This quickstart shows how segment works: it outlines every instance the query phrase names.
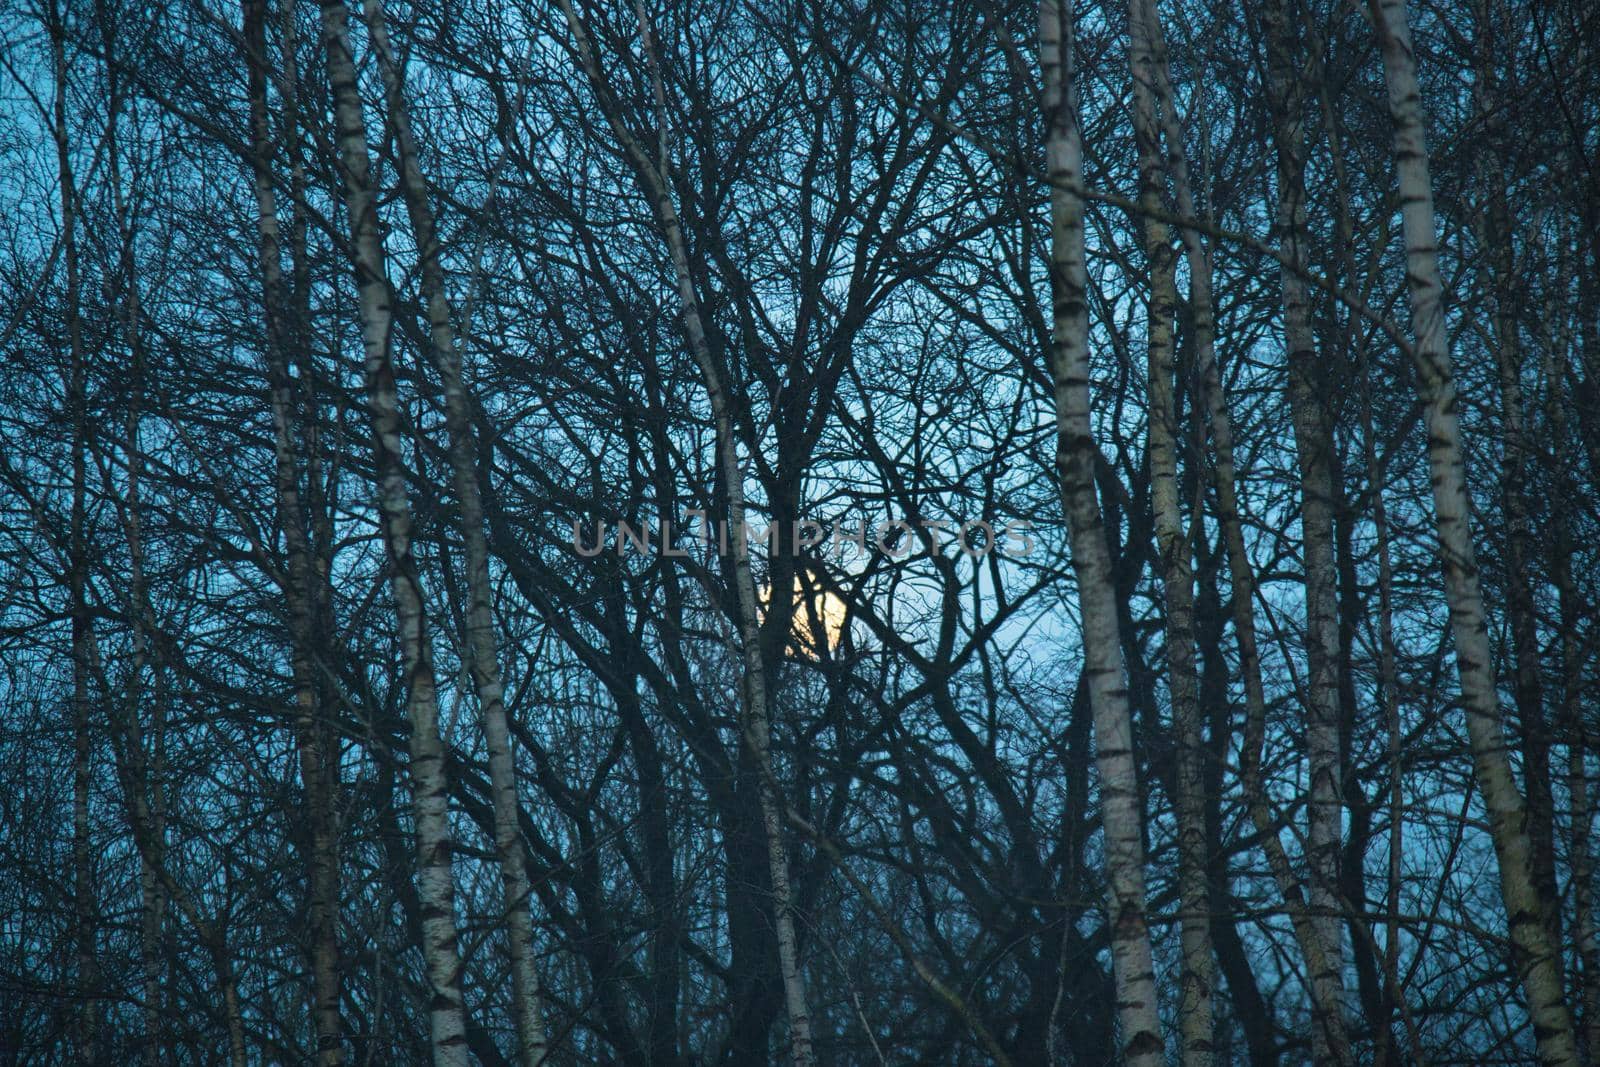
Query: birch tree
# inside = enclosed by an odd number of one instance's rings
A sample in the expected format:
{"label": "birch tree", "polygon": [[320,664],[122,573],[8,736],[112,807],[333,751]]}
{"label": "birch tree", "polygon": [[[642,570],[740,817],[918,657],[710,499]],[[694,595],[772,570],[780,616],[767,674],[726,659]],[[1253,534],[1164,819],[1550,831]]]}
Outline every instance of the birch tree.
{"label": "birch tree", "polygon": [[[1592,1052],[1600,1009],[1593,884],[1600,359],[1596,359],[1593,15],[1573,0],[1418,9],[1417,50],[1442,93],[1427,132],[1435,276],[1393,252],[1418,202],[1413,171],[1398,196],[1375,37],[1356,9],[1285,3],[894,4],[798,8],[772,0],[682,0],[652,7],[453,0],[427,5],[27,0],[0,7],[0,860],[0,1047],[22,1062],[703,1063],[1524,1063]],[[1429,335],[1429,285],[1452,286],[1445,329]],[[1476,537],[1435,530],[1438,488],[1460,529],[1478,506]],[[1410,331],[1396,321],[1410,274],[1423,280]],[[740,544],[740,522],[775,525],[777,542]],[[1424,389],[1394,387],[1424,352]]]}
{"label": "birch tree", "polygon": [[495,632],[492,592],[472,419],[472,403],[463,379],[462,362],[447,295],[437,228],[413,130],[400,67],[390,43],[383,10],[378,0],[364,0],[363,6],[385,89],[388,120],[394,131],[399,160],[399,181],[416,241],[433,361],[443,385],[452,484],[457,498],[465,556],[468,597],[464,634],[487,747],[493,801],[494,835],[501,875],[504,915],[512,980],[513,1014],[521,1064],[533,1067],[543,1060],[548,1050],[539,1000],[539,984],[534,965],[533,930],[529,907],[532,896],[519,821],[519,802]]}
{"label": "birch tree", "polygon": [[67,338],[66,400],[69,412],[71,461],[69,526],[66,559],[67,612],[71,628],[71,686],[70,713],[73,742],[72,783],[72,894],[74,903],[73,932],[76,961],[75,981],[81,993],[75,1016],[78,1058],[85,1063],[100,1063],[100,981],[97,958],[96,897],[90,821],[91,760],[93,756],[91,684],[88,658],[92,622],[87,588],[89,561],[86,470],[88,449],[87,354],[83,337],[80,252],[78,241],[79,195],[73,170],[68,109],[69,70],[66,49],[68,25],[59,4],[51,0],[44,22],[50,43],[53,78],[52,129],[57,166],[62,245],[66,276],[65,323]]}
{"label": "birch tree", "polygon": [[[1334,535],[1333,434],[1327,407],[1332,376],[1315,343],[1306,275],[1309,265],[1305,183],[1306,138],[1301,117],[1306,99],[1299,82],[1287,5],[1268,0],[1261,12],[1267,51],[1267,83],[1275,141],[1277,201],[1274,231],[1285,257],[1280,270],[1283,299],[1283,337],[1288,373],[1287,389],[1300,477],[1300,523],[1304,545],[1307,742],[1309,777],[1306,856],[1310,877],[1310,901],[1324,959],[1311,980],[1326,989],[1326,1012],[1343,1015],[1343,954],[1337,895],[1344,773],[1339,735],[1341,715],[1337,670],[1340,659]],[[1325,1063],[1334,1057],[1326,1027],[1314,1031],[1314,1058]]]}
{"label": "birch tree", "polygon": [[1455,382],[1447,336],[1423,107],[1406,6],[1402,0],[1378,0],[1371,12],[1383,58],[1393,130],[1393,151],[1399,184],[1411,328],[1416,340],[1417,388],[1424,406],[1434,512],[1461,693],[1475,776],[1489,819],[1510,935],[1541,1062],[1551,1067],[1578,1063],[1572,1019],[1565,1002],[1562,961],[1548,937],[1550,926],[1537,891],[1525,804],[1512,775],[1497,693],[1472,531]]}
{"label": "birch tree", "polygon": [[1081,182],[1083,147],[1077,107],[1072,11],[1057,0],[1041,0],[1039,17],[1039,42],[1050,197],[1050,240],[1051,342],[1047,353],[1056,417],[1056,462],[1071,539],[1072,561],[1083,624],[1084,669],[1092,707],[1107,869],[1107,914],[1117,992],[1120,1060],[1131,1067],[1159,1064],[1163,1051],[1145,899],[1144,850],[1140,826],[1142,802],[1134,764],[1133,737],[1106,532],[1095,488],[1096,447],[1090,420],[1087,283]]}
{"label": "birch tree", "polygon": [[[658,145],[654,157],[621,119],[593,44],[580,16],[568,0],[558,0],[577,58],[648,202],[671,260],[684,333],[713,415],[716,462],[724,496],[727,526],[741,542],[747,527],[743,470],[739,459],[730,386],[708,341],[678,213],[671,193],[663,82],[648,53],[654,48],[643,8],[639,8],[642,43],[651,66],[658,125]],[[810,1067],[815,1061],[809,999],[801,966],[790,882],[790,857],[784,834],[784,808],[771,757],[771,688],[760,637],[759,602],[747,547],[736,542],[731,553],[732,607],[741,658],[740,693],[744,739],[755,762],[772,895],[780,971],[789,1030],[789,1054],[794,1067]]]}
{"label": "birch tree", "polygon": [[377,476],[377,504],[388,561],[403,663],[411,753],[410,768],[424,955],[431,992],[429,1011],[435,1067],[463,1067],[467,1062],[466,1023],[454,905],[453,839],[448,820],[449,794],[421,572],[414,553],[414,526],[406,479],[402,420],[391,348],[393,315],[363,111],[343,0],[325,0],[321,5],[322,41],[333,100],[337,149],[355,264],[364,355],[363,370]]}
{"label": "birch tree", "polygon": [[1177,369],[1175,364],[1176,256],[1169,227],[1162,220],[1166,174],[1158,109],[1175,105],[1159,91],[1153,21],[1158,17],[1151,3],[1134,0],[1129,9],[1130,47],[1139,174],[1139,194],[1150,283],[1147,323],[1149,409],[1146,415],[1152,503],[1166,609],[1166,659],[1176,753],[1181,945],[1183,968],[1178,1013],[1185,1067],[1209,1067],[1214,1045],[1213,988],[1215,968],[1210,930],[1211,903],[1206,876],[1205,792],[1201,764],[1204,749],[1194,630],[1193,552],[1180,505],[1178,458]]}

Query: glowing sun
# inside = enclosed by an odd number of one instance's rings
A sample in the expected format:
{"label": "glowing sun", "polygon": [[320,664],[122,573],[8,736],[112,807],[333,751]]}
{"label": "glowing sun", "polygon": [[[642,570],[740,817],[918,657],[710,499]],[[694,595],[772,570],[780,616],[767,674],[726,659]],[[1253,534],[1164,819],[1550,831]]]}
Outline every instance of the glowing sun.
{"label": "glowing sun", "polygon": [[[813,584],[809,594],[797,574],[791,586],[793,609],[790,631],[790,646],[809,658],[818,658],[824,649],[838,649],[848,617],[848,606],[842,598]],[[769,601],[772,588],[768,586],[762,590],[761,597],[763,609]]]}

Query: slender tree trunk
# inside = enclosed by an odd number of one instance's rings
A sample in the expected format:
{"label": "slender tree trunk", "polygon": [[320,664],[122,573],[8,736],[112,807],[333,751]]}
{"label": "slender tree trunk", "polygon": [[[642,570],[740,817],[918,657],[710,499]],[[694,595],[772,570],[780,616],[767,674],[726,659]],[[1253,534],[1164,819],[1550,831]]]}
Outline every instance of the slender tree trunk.
{"label": "slender tree trunk", "polygon": [[[129,606],[133,620],[131,640],[133,650],[125,715],[135,723],[143,716],[144,674],[150,661],[148,604],[141,510],[142,446],[140,440],[144,378],[143,348],[137,333],[139,304],[130,231],[125,237],[123,264],[126,289],[126,330],[132,362],[132,387],[125,436],[127,483],[124,508],[129,554]],[[161,1019],[165,997],[161,974],[165,904],[165,894],[151,858],[140,853],[142,1000],[142,1062],[151,1066],[159,1061],[161,1052]],[[165,849],[165,809],[160,754],[164,730],[153,731],[156,754],[150,755],[143,736],[139,737],[142,772],[140,786],[151,798],[150,833],[159,856]],[[115,149],[110,154],[114,189],[118,184]],[[165,695],[157,693],[157,727],[165,715],[159,709]],[[123,218],[120,189],[117,194],[119,218]]]}
{"label": "slender tree trunk", "polygon": [[1372,15],[1384,61],[1394,135],[1419,390],[1424,405],[1436,524],[1445,576],[1445,589],[1476,779],[1489,820],[1516,965],[1524,987],[1539,1059],[1548,1067],[1578,1064],[1572,1018],[1565,1004],[1561,961],[1550,941],[1525,822],[1528,813],[1512,776],[1494,678],[1482,595],[1471,530],[1455,385],[1446,335],[1422,103],[1404,0],[1376,0]]}
{"label": "slender tree trunk", "polygon": [[[1378,698],[1384,721],[1387,772],[1385,801],[1390,819],[1386,858],[1384,938],[1380,968],[1383,981],[1383,1015],[1366,1020],[1374,1034],[1374,1061],[1382,1067],[1402,1063],[1391,1023],[1394,1013],[1401,1013],[1415,1049],[1421,1046],[1402,996],[1399,968],[1400,929],[1399,916],[1405,816],[1400,685],[1394,637],[1394,589],[1388,514],[1385,502],[1386,464],[1379,459],[1372,401],[1369,345],[1351,309],[1342,329],[1340,351],[1347,360],[1353,352],[1360,403],[1364,469],[1372,504],[1372,519],[1378,563]],[[1308,81],[1316,86],[1327,137],[1336,208],[1334,239],[1346,284],[1353,287],[1360,276],[1356,259],[1354,225],[1340,123],[1321,61],[1313,61]],[[1347,915],[1353,940],[1372,938],[1366,917],[1353,913]],[[1308,47],[1314,57],[1324,54],[1324,44],[1308,23]],[[1346,690],[1346,720],[1355,720],[1353,685]],[[1341,636],[1340,656],[1347,661],[1352,653],[1348,636]],[[1353,577],[1341,594],[1360,602]],[[1357,610],[1351,608],[1347,634],[1355,633]]]}
{"label": "slender tree trunk", "polygon": [[[1322,970],[1311,978],[1325,989],[1330,1011],[1343,1015],[1343,950],[1337,909],[1343,782],[1340,736],[1341,711],[1337,672],[1340,656],[1334,529],[1333,436],[1325,401],[1329,381],[1321,371],[1312,328],[1309,295],[1304,276],[1308,263],[1305,182],[1305,133],[1301,116],[1303,97],[1296,70],[1287,10],[1281,0],[1268,0],[1261,9],[1268,54],[1268,92],[1276,144],[1276,241],[1287,257],[1280,270],[1284,312],[1284,339],[1288,368],[1288,391],[1300,477],[1302,538],[1304,550],[1307,661],[1307,748],[1310,773],[1307,843],[1311,903],[1324,954]],[[1325,1026],[1313,1031],[1313,1060],[1335,1062]]]}
{"label": "slender tree trunk", "polygon": [[219,933],[213,948],[213,963],[223,995],[224,1015],[229,1042],[229,1067],[247,1067],[246,1041],[243,1017],[236,975],[229,955]]}
{"label": "slender tree trunk", "polygon": [[[1237,928],[1244,917],[1236,915],[1232,904],[1228,846],[1223,831],[1224,817],[1219,805],[1213,804],[1206,811],[1208,881],[1214,908],[1212,930],[1219,966],[1227,981],[1235,1018],[1244,1032],[1251,1067],[1276,1067],[1279,1058],[1277,1027],[1273,1002],[1263,995]],[[1234,717],[1228,695],[1231,680],[1223,650],[1226,621],[1217,580],[1219,548],[1209,555],[1198,548],[1196,635],[1201,659],[1202,707],[1212,716],[1206,766],[1207,788],[1211,796],[1222,796],[1224,765],[1232,742]],[[1197,498],[1200,492],[1198,471],[1194,484]],[[1201,443],[1197,441],[1190,447],[1198,453]]]}
{"label": "slender tree trunk", "polygon": [[[646,196],[671,257],[689,349],[699,371],[713,416],[718,470],[726,495],[727,522],[733,531],[744,531],[746,516],[742,471],[738,458],[734,424],[734,401],[723,371],[711,349],[693,281],[687,247],[671,190],[663,81],[653,56],[648,23],[639,8],[645,49],[651,65],[660,130],[655,160],[623,121],[587,30],[570,0],[557,0],[577,49],[579,60]],[[731,567],[735,598],[734,607],[742,654],[741,701],[744,713],[744,740],[754,758],[772,891],[780,974],[789,1029],[790,1057],[796,1067],[811,1067],[815,1062],[809,999],[800,962],[781,797],[771,758],[770,690],[760,640],[759,603],[748,555],[741,544],[733,549]]]}
{"label": "slender tree trunk", "polygon": [[1175,805],[1178,823],[1178,865],[1181,966],[1179,1009],[1182,1061],[1188,1067],[1210,1067],[1214,1049],[1213,987],[1215,981],[1207,873],[1203,748],[1194,625],[1194,570],[1191,544],[1180,507],[1174,330],[1176,302],[1176,257],[1169,228],[1152,213],[1163,207],[1165,176],[1157,115],[1159,104],[1151,22],[1157,17],[1153,5],[1143,0],[1130,2],[1131,58],[1134,94],[1134,121],[1138,150],[1141,205],[1152,211],[1143,217],[1144,239],[1151,280],[1147,333],[1149,406],[1147,425],[1153,517],[1165,599],[1166,656],[1176,758]]}
{"label": "slender tree trunk", "polygon": [[[1570,823],[1570,875],[1575,921],[1573,933],[1581,969],[1582,1027],[1580,1032],[1581,1046],[1588,1063],[1600,1062],[1600,937],[1594,917],[1593,801],[1587,766],[1589,732],[1582,715],[1582,665],[1585,658],[1577,635],[1581,617],[1567,559],[1559,560],[1557,578],[1563,627],[1562,650],[1563,693],[1562,719],[1568,742],[1567,781]],[[1571,552],[1569,546],[1558,546],[1558,558]]]}
{"label": "slender tree trunk", "polygon": [[243,17],[251,123],[252,166],[257,207],[257,233],[267,336],[265,354],[274,432],[275,488],[278,515],[287,546],[288,573],[285,591],[290,623],[296,736],[309,843],[309,904],[313,1002],[318,1064],[332,1067],[344,1061],[338,952],[338,828],[334,800],[338,778],[338,755],[316,678],[318,649],[315,577],[300,490],[297,437],[299,411],[288,360],[289,337],[299,332],[285,328],[291,313],[282,272],[282,254],[272,169],[273,152],[266,100],[267,47],[264,0],[244,0]]}
{"label": "slender tree trunk", "polygon": [[[1222,529],[1231,590],[1230,599],[1246,701],[1246,719],[1241,751],[1241,776],[1247,805],[1307,969],[1314,1030],[1331,1063],[1352,1064],[1338,989],[1328,981],[1330,952],[1324,947],[1325,930],[1316,922],[1281,841],[1259,769],[1266,728],[1266,699],[1254,622],[1255,578],[1246,550],[1237,496],[1237,481],[1231,420],[1215,356],[1216,331],[1210,259],[1196,229],[1180,226],[1189,272],[1197,401],[1209,421],[1213,448],[1212,475],[1217,497],[1217,520]],[[1181,216],[1199,218],[1189,179],[1181,127],[1177,121],[1164,41],[1158,19],[1151,22],[1158,88],[1164,102],[1163,117],[1168,167]]]}
{"label": "slender tree trunk", "polygon": [[436,1067],[466,1067],[468,1057],[460,954],[455,922],[452,865],[453,842],[448,821],[448,785],[439,719],[433,660],[420,573],[414,553],[412,516],[404,471],[403,426],[390,344],[392,311],[362,109],[343,0],[321,0],[322,36],[334,108],[337,146],[354,253],[364,351],[364,373],[377,476],[377,502],[389,564],[404,668],[410,735],[410,767],[418,862],[418,893],[422,906],[422,949],[432,993],[429,1008],[433,1058]]}
{"label": "slender tree trunk", "polygon": [[1505,607],[1510,624],[1513,695],[1521,744],[1528,822],[1535,877],[1552,946],[1561,945],[1561,904],[1556,872],[1555,811],[1550,754],[1551,740],[1545,714],[1541,661],[1531,568],[1536,554],[1528,495],[1533,455],[1527,434],[1522,386],[1523,358],[1517,324],[1518,284],[1512,225],[1505,177],[1504,122],[1498,110],[1503,102],[1495,86],[1496,6],[1491,0],[1481,0],[1475,7],[1477,38],[1474,48],[1474,112],[1483,134],[1475,170],[1484,202],[1475,223],[1484,256],[1494,354],[1500,389],[1502,454],[1500,492],[1505,529]]}
{"label": "slender tree trunk", "polygon": [[[142,995],[143,999],[141,1063],[149,1067],[160,1063],[164,1053],[163,1021],[168,1009],[168,990],[162,971],[169,958],[165,950],[168,906],[168,893],[152,860],[140,853]],[[151,834],[158,850],[164,850],[166,838],[165,738],[167,694],[164,685],[156,685],[148,747],[149,754],[147,775],[151,812]]]}
{"label": "slender tree trunk", "polygon": [[1521,377],[1523,363],[1513,306],[1515,278],[1506,195],[1498,177],[1484,175],[1497,186],[1489,195],[1491,203],[1485,233],[1492,257],[1493,335],[1500,390],[1502,439],[1503,443],[1500,489],[1505,526],[1506,609],[1511,624],[1513,696],[1517,711],[1527,797],[1528,831],[1533,857],[1535,881],[1552,946],[1561,945],[1561,903],[1556,871],[1554,799],[1550,751],[1551,741],[1545,714],[1541,659],[1531,567],[1536,556],[1528,498],[1532,448],[1527,438]]}
{"label": "slender tree trunk", "polygon": [[[1523,362],[1514,306],[1517,281],[1506,192],[1498,165],[1481,165],[1478,177],[1487,184],[1488,205],[1479,232],[1488,252],[1493,345],[1499,384],[1502,444],[1500,491],[1505,527],[1506,610],[1511,625],[1513,698],[1517,711],[1535,881],[1552,946],[1561,944],[1561,904],[1556,872],[1554,800],[1550,752],[1551,740],[1546,722],[1537,618],[1531,569],[1536,554],[1527,492],[1532,470],[1521,379]],[[1480,114],[1489,110],[1486,60],[1479,74]]]}
{"label": "slender tree trunk", "polygon": [[1142,805],[1133,750],[1132,725],[1122,659],[1111,562],[1094,477],[1096,450],[1091,425],[1083,201],[1077,192],[1082,180],[1082,146],[1077,109],[1072,11],[1058,0],[1041,0],[1039,36],[1051,212],[1052,339],[1047,353],[1056,410],[1058,474],[1067,518],[1082,619],[1085,676],[1093,715],[1108,887],[1108,923],[1121,1034],[1120,1059],[1129,1067],[1156,1067],[1164,1058],[1145,901]]}
{"label": "slender tree trunk", "polygon": [[548,1054],[533,948],[533,928],[530,910],[531,888],[520,829],[516,781],[494,627],[491,584],[471,411],[447,296],[436,226],[405,96],[402,73],[390,45],[383,10],[377,0],[364,0],[364,9],[386,92],[388,117],[397,142],[400,185],[417,245],[423,294],[430,328],[431,356],[443,384],[450,463],[465,552],[468,601],[464,637],[488,752],[495,840],[501,874],[502,900],[513,987],[513,1013],[521,1065],[535,1067]]}

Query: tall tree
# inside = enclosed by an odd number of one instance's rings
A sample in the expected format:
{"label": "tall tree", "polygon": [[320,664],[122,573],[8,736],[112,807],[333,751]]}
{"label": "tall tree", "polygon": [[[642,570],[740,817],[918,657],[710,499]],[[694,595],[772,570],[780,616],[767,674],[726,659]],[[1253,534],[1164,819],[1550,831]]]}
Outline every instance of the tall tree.
{"label": "tall tree", "polygon": [[1176,106],[1161,93],[1157,70],[1158,14],[1151,0],[1133,0],[1129,9],[1131,63],[1141,206],[1150,285],[1147,326],[1149,408],[1146,417],[1152,508],[1165,600],[1166,658],[1175,751],[1181,946],[1183,965],[1178,1014],[1185,1067],[1209,1067],[1214,1049],[1213,988],[1215,968],[1210,930],[1211,905],[1206,878],[1205,790],[1201,764],[1204,753],[1194,622],[1194,572],[1192,544],[1182,513],[1178,466],[1179,425],[1176,398],[1179,377],[1175,363],[1176,255],[1169,226],[1163,220],[1167,174],[1161,143],[1160,108]]}
{"label": "tall tree", "polygon": [[[1274,233],[1283,255],[1280,271],[1288,396],[1299,476],[1300,522],[1304,551],[1305,648],[1308,667],[1305,690],[1308,769],[1306,857],[1310,876],[1310,901],[1323,952],[1322,969],[1311,978],[1327,991],[1327,1012],[1343,1016],[1343,953],[1338,912],[1339,863],[1344,783],[1340,738],[1341,709],[1337,669],[1341,662],[1334,524],[1334,436],[1330,414],[1331,360],[1318,353],[1312,322],[1310,294],[1305,279],[1309,266],[1309,235],[1306,222],[1304,92],[1300,77],[1290,9],[1282,0],[1267,0],[1260,9],[1267,54],[1267,85],[1275,151],[1276,203]],[[1314,1058],[1321,1063],[1335,1059],[1327,1029],[1314,1030]]]}
{"label": "tall tree", "polygon": [[463,1067],[468,1061],[465,1008],[454,902],[453,837],[448,820],[449,794],[445,747],[441,737],[433,654],[406,475],[404,430],[391,347],[393,312],[364,117],[344,0],[322,0],[322,41],[334,110],[336,143],[355,269],[364,357],[363,371],[377,478],[376,500],[390,572],[410,731],[410,765],[423,950],[431,992],[428,1006],[434,1067]]}
{"label": "tall tree", "polygon": [[495,842],[501,874],[505,926],[512,979],[513,1015],[521,1064],[536,1067],[548,1052],[534,960],[531,890],[519,820],[519,804],[495,630],[493,600],[470,400],[463,377],[461,355],[452,321],[435,219],[409,111],[400,64],[391,45],[382,6],[377,0],[364,0],[363,7],[385,89],[388,123],[393,127],[398,155],[398,177],[416,242],[433,362],[442,383],[446,409],[447,449],[465,553],[468,604],[464,622],[464,636],[488,751]]}
{"label": "tall tree", "polygon": [[1071,538],[1072,563],[1083,621],[1084,672],[1092,710],[1107,868],[1107,912],[1117,993],[1121,1061],[1133,1067],[1159,1064],[1163,1053],[1145,895],[1142,800],[1133,749],[1133,733],[1107,534],[1095,486],[1097,451],[1090,420],[1087,282],[1083,202],[1081,194],[1083,148],[1075,80],[1074,15],[1060,0],[1042,0],[1039,11],[1039,42],[1050,211],[1051,338],[1047,356],[1055,403],[1056,465]]}
{"label": "tall tree", "polygon": [[1538,892],[1525,805],[1512,774],[1494,676],[1484,604],[1471,525],[1456,384],[1447,337],[1431,178],[1416,60],[1405,0],[1377,0],[1371,12],[1384,63],[1399,189],[1418,388],[1426,422],[1434,517],[1450,615],[1450,626],[1476,781],[1487,811],[1517,970],[1521,977],[1541,1062],[1551,1067],[1578,1063],[1573,1024],[1566,1005],[1561,959],[1548,937],[1552,925]]}

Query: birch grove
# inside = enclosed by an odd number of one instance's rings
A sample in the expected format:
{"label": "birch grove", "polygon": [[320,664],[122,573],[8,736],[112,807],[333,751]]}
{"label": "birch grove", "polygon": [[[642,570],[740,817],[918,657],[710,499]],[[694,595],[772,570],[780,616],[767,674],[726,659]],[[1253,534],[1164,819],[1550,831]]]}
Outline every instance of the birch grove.
{"label": "birch grove", "polygon": [[0,864],[0,1060],[34,1064],[698,1064],[1561,1065],[1600,1060],[1600,941],[1594,881],[1600,651],[1600,15],[1582,3],[1131,0],[589,3],[585,0],[0,0]]}

